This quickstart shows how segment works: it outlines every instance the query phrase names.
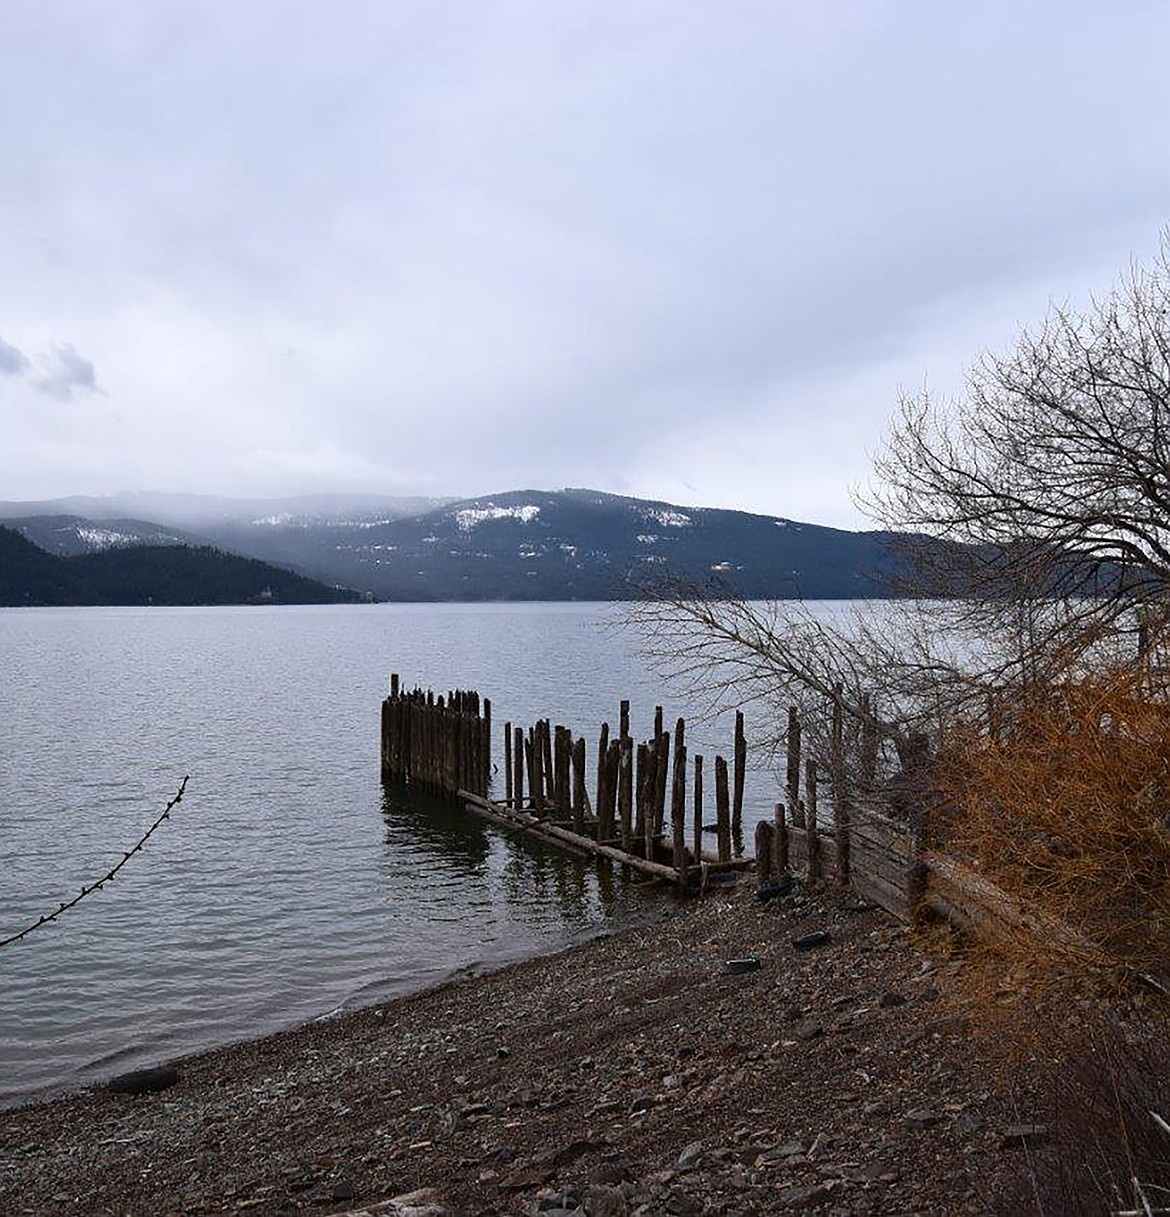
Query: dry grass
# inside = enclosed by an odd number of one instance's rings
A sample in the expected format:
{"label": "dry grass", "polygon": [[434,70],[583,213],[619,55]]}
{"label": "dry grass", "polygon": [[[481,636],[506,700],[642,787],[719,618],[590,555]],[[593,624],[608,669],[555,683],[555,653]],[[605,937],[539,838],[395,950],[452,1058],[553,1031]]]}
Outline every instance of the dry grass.
{"label": "dry grass", "polygon": [[[1166,966],[1170,944],[1170,705],[1141,696],[1141,672],[1128,670],[1018,701],[998,737],[954,731],[942,749],[938,774],[946,809],[941,827],[949,847],[1011,895],[1063,922],[1101,948],[1100,963],[1157,976]],[[1059,954],[1057,942],[1021,941],[997,944],[1030,968]]]}
{"label": "dry grass", "polygon": [[1002,1213],[1076,1214],[1170,1212],[1170,1132],[1160,1120],[1170,1116],[1170,1052],[1166,1052],[1170,986],[1170,703],[1149,693],[1149,673],[1133,666],[1001,705],[1001,726],[993,739],[985,732],[952,730],[940,750],[937,767],[939,836],[945,846],[1031,910],[1038,910],[1073,930],[1071,936],[1013,933],[967,947],[959,1000],[978,1033],[994,1039],[1008,1085],[1016,1092],[1023,1121],[1047,1126],[1045,1141],[1020,1157],[1020,1176],[1001,1198]]}

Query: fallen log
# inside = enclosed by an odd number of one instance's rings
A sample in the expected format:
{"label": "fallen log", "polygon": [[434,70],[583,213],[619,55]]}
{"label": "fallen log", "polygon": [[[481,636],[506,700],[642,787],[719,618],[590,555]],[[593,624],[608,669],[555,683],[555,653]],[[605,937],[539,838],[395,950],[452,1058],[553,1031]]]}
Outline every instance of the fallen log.
{"label": "fallen log", "polygon": [[536,835],[552,839],[577,849],[615,861],[672,884],[679,883],[679,874],[675,869],[626,852],[612,845],[600,844],[591,839],[521,811],[505,811],[481,796],[461,789],[458,794],[469,810],[506,824],[524,829]]}

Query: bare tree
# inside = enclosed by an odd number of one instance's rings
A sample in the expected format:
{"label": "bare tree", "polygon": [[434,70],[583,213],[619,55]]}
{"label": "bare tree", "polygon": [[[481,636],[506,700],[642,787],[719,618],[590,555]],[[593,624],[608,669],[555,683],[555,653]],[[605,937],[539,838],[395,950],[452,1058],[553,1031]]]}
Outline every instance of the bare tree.
{"label": "bare tree", "polygon": [[[953,542],[942,565],[916,562],[920,590],[973,598],[985,607],[1037,598],[1076,607],[1077,613],[1048,614],[1066,660],[1099,637],[1101,625],[1133,624],[1132,609],[1165,601],[1170,578],[1170,242],[1164,236],[1159,255],[1149,267],[1133,266],[1114,289],[1083,312],[1054,307],[1039,330],[1025,332],[1006,356],[984,355],[969,374],[966,392],[960,401],[938,404],[926,392],[904,397],[886,445],[876,461],[874,485],[862,503],[886,526]],[[1083,623],[1082,638],[1073,632],[1075,622]]]}
{"label": "bare tree", "polygon": [[697,589],[659,585],[632,611],[660,668],[723,702],[761,698],[778,704],[835,702],[856,721],[871,715],[882,737],[904,751],[911,739],[982,715],[990,700],[1055,690],[1087,669],[1133,654],[1138,624],[1148,636],[1170,614],[1170,240],[1165,237],[1158,257],[1149,267],[1132,267],[1113,290],[1082,312],[1055,306],[1038,330],[1024,332],[1010,353],[979,358],[960,399],[941,403],[926,393],[904,396],[860,505],[902,540],[907,575],[898,601],[859,605],[827,617],[796,601],[762,605]]}

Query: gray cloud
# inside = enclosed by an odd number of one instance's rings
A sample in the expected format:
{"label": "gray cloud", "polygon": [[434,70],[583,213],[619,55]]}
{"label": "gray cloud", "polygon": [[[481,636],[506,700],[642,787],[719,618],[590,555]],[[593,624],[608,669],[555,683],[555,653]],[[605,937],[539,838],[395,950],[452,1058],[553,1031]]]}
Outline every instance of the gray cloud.
{"label": "gray cloud", "polygon": [[5,406],[21,395],[101,392],[92,364],[70,348],[37,354],[56,335],[68,335],[117,388],[63,425],[55,410],[9,410],[0,480],[22,495],[111,490],[162,477],[175,488],[242,495],[335,489],[477,493],[521,485],[584,484],[841,522],[902,384],[950,390],[981,347],[1001,348],[1054,297],[1078,301],[1155,248],[1170,196],[1170,115],[1148,49],[1170,40],[1170,8],[1048,0],[942,7],[933,0],[803,5],[747,0],[728,8],[691,0],[482,4],[472,0],[350,0],[322,23],[320,5],[301,0],[194,6],[175,0],[111,0],[99,10],[60,0],[10,6],[0,50],[0,95],[27,120],[6,133],[0,195],[0,332],[20,335],[34,366],[5,364]]}
{"label": "gray cloud", "polygon": [[21,376],[28,371],[31,365],[29,360],[19,349],[0,338],[0,373],[11,376]]}
{"label": "gray cloud", "polygon": [[99,392],[93,363],[79,355],[70,343],[55,346],[50,353],[40,360],[42,371],[32,381],[38,389],[61,400],[70,400],[75,391]]}

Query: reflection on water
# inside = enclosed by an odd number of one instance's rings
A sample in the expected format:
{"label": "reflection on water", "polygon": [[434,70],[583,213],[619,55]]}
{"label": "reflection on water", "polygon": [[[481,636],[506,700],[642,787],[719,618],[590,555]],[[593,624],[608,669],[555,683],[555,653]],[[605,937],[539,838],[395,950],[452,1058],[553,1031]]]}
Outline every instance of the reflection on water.
{"label": "reflection on water", "polygon": [[[478,969],[557,947],[658,905],[611,868],[509,833],[461,810],[381,787],[379,768],[379,704],[391,670],[424,687],[477,687],[492,698],[496,721],[528,724],[546,715],[591,734],[629,697],[635,734],[648,732],[661,692],[625,641],[599,627],[607,606],[577,605],[417,605],[175,609],[0,610],[0,859],[0,937],[19,929],[106,870],[144,830],[188,772],[191,785],[175,814],[115,882],[16,947],[0,950],[0,1101],[86,1083],[102,1076],[425,987],[461,968]],[[732,733],[722,725],[687,725],[693,753],[725,751]],[[750,768],[744,832],[752,832],[754,808],[769,809],[775,783]]]}
{"label": "reflection on water", "polygon": [[[523,832],[496,825],[462,807],[420,794],[411,794],[403,782],[383,782],[382,810],[386,823],[386,843],[390,850],[408,853],[416,865],[439,864],[456,868],[464,880],[476,879],[485,885],[483,896],[491,889],[511,907],[510,915],[522,920],[540,922],[555,912],[567,927],[591,928],[632,912],[638,888],[606,862],[555,847]],[[465,904],[472,896],[466,881],[460,884],[459,900]]]}

